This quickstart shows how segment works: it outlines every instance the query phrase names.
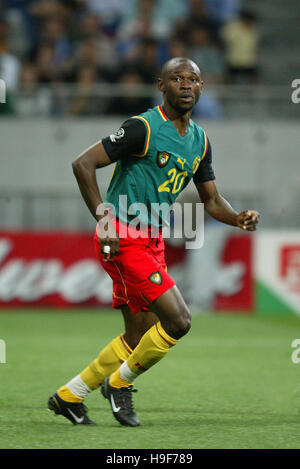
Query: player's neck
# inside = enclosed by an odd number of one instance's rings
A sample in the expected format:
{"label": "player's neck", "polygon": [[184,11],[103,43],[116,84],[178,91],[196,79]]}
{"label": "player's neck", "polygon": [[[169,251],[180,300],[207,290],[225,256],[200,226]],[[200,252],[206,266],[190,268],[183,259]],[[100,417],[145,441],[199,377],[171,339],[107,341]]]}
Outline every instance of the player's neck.
{"label": "player's neck", "polygon": [[187,130],[192,111],[192,110],[189,111],[183,114],[182,114],[175,109],[170,106],[169,104],[164,102],[162,106],[164,111],[164,112],[168,118],[173,124],[181,136],[184,136],[187,132]]}

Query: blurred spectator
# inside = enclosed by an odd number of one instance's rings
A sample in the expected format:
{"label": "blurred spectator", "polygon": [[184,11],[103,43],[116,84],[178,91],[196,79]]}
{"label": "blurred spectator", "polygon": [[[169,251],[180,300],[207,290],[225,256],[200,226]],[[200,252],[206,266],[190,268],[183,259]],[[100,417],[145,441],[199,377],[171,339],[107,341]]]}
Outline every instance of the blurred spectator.
{"label": "blurred spectator", "polygon": [[79,47],[74,56],[74,64],[76,72],[85,67],[93,67],[97,70],[100,65],[101,61],[100,55],[95,39],[86,39],[80,43]]}
{"label": "blurred spectator", "polygon": [[104,27],[106,31],[114,35],[119,22],[124,10],[128,8],[128,1],[120,0],[83,0],[87,8],[91,13],[99,16]]}
{"label": "blurred spectator", "polygon": [[199,67],[203,73],[206,83],[219,83],[224,80],[225,72],[224,60],[220,50],[212,40],[208,29],[203,26],[196,26],[190,31],[189,40],[190,45],[188,55]]}
{"label": "blurred spectator", "polygon": [[97,54],[101,57],[101,62],[104,67],[113,70],[117,67],[117,63],[116,42],[114,38],[109,36],[103,31],[102,24],[102,19],[98,16],[94,14],[87,12],[82,16],[78,26],[76,46],[77,48],[84,40],[89,39],[94,40],[94,46],[97,50]]}
{"label": "blurred spectator", "polygon": [[[7,19],[11,27],[12,45],[13,51],[17,41],[17,46],[18,50],[16,54],[21,56],[26,60],[27,55],[36,47],[38,39],[38,25],[36,19],[33,15],[31,11],[31,7],[37,0],[2,0],[3,7],[5,16]],[[12,19],[11,14],[14,18],[15,12],[17,15],[21,15],[22,20],[22,24],[21,28],[22,32],[19,30],[16,35],[15,27],[12,23]],[[20,44],[21,40],[20,35],[22,36],[22,44]],[[23,52],[19,52],[19,48],[21,48]],[[24,37],[23,32],[25,35]]]}
{"label": "blurred spectator", "polygon": [[51,92],[48,88],[42,87],[38,85],[38,69],[33,63],[24,63],[21,70],[20,77],[20,86],[18,92],[18,98],[15,102],[15,111],[17,115],[24,117],[45,116],[49,116],[51,112]]}
{"label": "blurred spectator", "polygon": [[221,105],[217,98],[212,91],[208,91],[204,89],[204,91],[200,98],[198,102],[195,106],[193,110],[193,118],[195,117],[201,119],[208,119],[217,120],[223,118],[224,116],[223,110]]}
{"label": "blurred spectator", "polygon": [[156,0],[132,0],[125,11],[121,22],[119,34],[121,38],[130,37],[137,34],[140,35],[150,35],[157,38],[159,40],[165,40],[169,38],[173,32],[173,29],[177,22],[187,16],[188,10],[186,3],[182,0],[166,0],[162,1]]}
{"label": "blurred spectator", "polygon": [[205,0],[189,0],[189,20],[192,20],[191,19],[195,22],[200,23],[204,22],[209,18],[207,10],[207,8]]}
{"label": "blurred spectator", "polygon": [[128,60],[121,64],[121,73],[126,72],[128,68],[130,70],[135,69],[136,72],[141,78],[144,83],[153,84],[158,76],[160,70],[159,63],[159,53],[158,44],[156,40],[150,37],[144,37],[141,41],[137,46],[134,60]]}
{"label": "blurred spectator", "polygon": [[34,43],[32,47],[32,54],[34,55],[46,36],[50,35],[50,41],[54,42],[55,49],[55,55],[60,54],[62,50],[66,50],[65,48],[70,46],[72,38],[74,23],[76,28],[77,11],[80,11],[81,5],[80,0],[35,0],[30,6],[29,11],[31,18],[31,28],[34,32],[33,37]]}
{"label": "blurred spectator", "polygon": [[101,22],[100,18],[96,15],[89,12],[86,12],[85,14],[81,16],[79,24],[79,28],[77,32],[78,38],[79,41],[87,39],[96,38],[100,35],[101,35]]}
{"label": "blurred spectator", "polygon": [[155,0],[132,0],[129,7],[125,13],[118,31],[118,52],[123,63],[129,63],[138,59],[140,41],[144,38],[151,36],[151,20],[153,5]]}
{"label": "blurred spectator", "polygon": [[79,7],[80,3],[76,0],[38,0],[31,2],[30,9],[30,13],[41,20],[54,19],[58,19],[65,20],[70,19],[70,16],[74,10]]}
{"label": "blurred spectator", "polygon": [[99,115],[103,113],[106,107],[106,101],[104,97],[97,96],[96,87],[98,79],[97,75],[97,71],[95,67],[90,65],[81,68],[78,70],[78,74],[76,82],[75,95],[71,101],[69,108],[70,114],[78,116],[88,116]]}
{"label": "blurred spectator", "polygon": [[137,87],[144,84],[141,76],[137,71],[133,69],[134,70],[128,70],[119,78],[118,84],[123,85],[126,96],[119,97],[113,98],[111,105],[109,107],[108,112],[112,114],[119,115],[124,115],[131,116],[139,114],[151,107],[153,103],[151,98],[139,97],[137,91]]}
{"label": "blurred spectator", "polygon": [[166,60],[171,58],[178,57],[189,57],[187,46],[185,41],[178,36],[176,35],[170,39],[168,43],[169,47],[169,55],[166,59]]}
{"label": "blurred spectator", "polygon": [[219,32],[220,24],[218,20],[213,17],[209,14],[205,0],[189,0],[189,14],[187,18],[180,21],[177,25],[177,29],[179,34],[183,37],[188,37],[192,28],[197,27],[203,27],[207,29],[210,33],[211,37],[213,41],[218,42],[219,40]]}
{"label": "blurred spectator", "polygon": [[59,76],[57,68],[55,67],[54,56],[54,51],[52,46],[45,44],[40,47],[37,53],[36,59],[35,61],[37,68],[38,77],[39,83],[47,84],[59,81]]}
{"label": "blurred spectator", "polygon": [[30,50],[30,41],[27,32],[27,27],[23,12],[15,8],[8,10],[5,16],[7,22],[9,26],[8,41],[10,51],[19,58],[25,58]]}
{"label": "blurred spectator", "polygon": [[227,66],[228,78],[231,83],[243,83],[248,84],[256,81],[258,72],[258,43],[259,37],[256,25],[257,21],[255,15],[245,10],[240,14],[240,18],[229,23],[224,26],[221,32],[221,36],[224,42],[225,54],[225,59]]}
{"label": "blurred spectator", "polygon": [[210,17],[216,20],[221,24],[225,23],[234,19],[239,15],[241,8],[243,0],[205,0],[205,8],[207,12]]}
{"label": "blurred spectator", "polygon": [[160,71],[159,63],[158,58],[159,53],[158,49],[158,45],[157,41],[153,38],[145,38],[140,45],[140,52],[139,65],[138,69],[145,83],[153,84],[158,76]]}
{"label": "blurred spectator", "polygon": [[[6,80],[7,88],[17,90],[20,66],[23,62],[22,70],[20,102],[17,112],[21,114],[50,113],[59,113],[68,108],[73,115],[96,115],[107,110],[114,113],[135,114],[153,105],[153,98],[139,96],[138,84],[153,84],[163,63],[171,57],[185,56],[194,60],[202,69],[205,83],[221,83],[224,78],[224,66],[218,35],[220,25],[234,18],[242,0],[26,0],[1,0],[0,7],[4,20],[0,20],[0,77]],[[226,66],[234,82],[241,75],[255,75],[255,67],[250,59],[254,28],[249,19],[243,17],[238,22],[230,21],[222,31],[222,43],[226,52]],[[114,83],[126,85],[128,95],[123,98],[113,98],[107,109],[105,99],[97,98],[97,84]],[[196,111],[202,115],[220,116],[215,98],[207,93]],[[51,94],[51,106],[49,110],[42,98],[34,99],[39,94],[34,84],[34,79],[42,88],[44,97],[48,86]],[[74,84],[77,94],[70,106],[66,102],[74,86],[65,89],[57,84],[62,82]],[[31,110],[29,105],[30,95],[34,101]],[[244,64],[239,61],[236,57],[244,57]],[[91,97],[92,92],[96,93],[94,101]]]}
{"label": "blurred spectator", "polygon": [[65,63],[64,72],[64,76],[65,80],[72,82],[76,81],[78,76],[81,69],[88,67],[95,69],[97,76],[97,80],[104,81],[110,81],[111,77],[110,71],[105,68],[102,63],[102,59],[101,50],[97,46],[97,40],[93,38],[89,39],[85,39],[83,42],[79,43],[79,46],[76,52],[73,56],[69,61]]}
{"label": "blurred spectator", "polygon": [[71,53],[71,43],[68,37],[65,23],[59,19],[52,18],[44,22],[43,29],[41,36],[41,42],[47,44],[53,48],[53,64],[58,73],[66,60],[67,60]]}
{"label": "blurred spectator", "polygon": [[4,20],[0,20],[0,78],[4,80],[6,84],[6,89],[9,91],[13,91],[17,88],[19,80],[20,62],[17,57],[10,53],[9,48],[8,42],[9,28],[8,23]]}

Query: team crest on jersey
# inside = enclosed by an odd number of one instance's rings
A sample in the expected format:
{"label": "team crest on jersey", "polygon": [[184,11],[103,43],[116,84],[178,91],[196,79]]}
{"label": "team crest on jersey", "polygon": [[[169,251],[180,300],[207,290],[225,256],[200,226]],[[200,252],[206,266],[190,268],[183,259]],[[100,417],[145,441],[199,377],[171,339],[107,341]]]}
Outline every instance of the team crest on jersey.
{"label": "team crest on jersey", "polygon": [[192,168],[193,174],[196,172],[199,166],[201,160],[200,156],[199,156],[195,157],[195,158],[193,162]]}
{"label": "team crest on jersey", "polygon": [[161,272],[155,272],[151,274],[148,278],[151,282],[157,285],[161,285],[162,283],[162,277],[160,273]]}
{"label": "team crest on jersey", "polygon": [[117,141],[124,137],[125,133],[125,132],[124,128],[121,127],[115,134],[111,134],[110,137],[111,142],[115,143]]}
{"label": "team crest on jersey", "polygon": [[166,166],[171,156],[172,155],[165,151],[162,151],[157,153],[157,163],[160,168]]}

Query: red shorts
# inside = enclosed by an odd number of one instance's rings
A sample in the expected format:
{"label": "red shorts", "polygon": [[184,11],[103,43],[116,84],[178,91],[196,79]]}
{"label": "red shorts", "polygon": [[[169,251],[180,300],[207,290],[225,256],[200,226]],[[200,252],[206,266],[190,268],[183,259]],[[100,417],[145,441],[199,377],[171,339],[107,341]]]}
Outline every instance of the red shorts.
{"label": "red shorts", "polygon": [[[164,252],[164,241],[160,233],[152,237],[150,233],[145,237],[133,238],[128,234],[126,238],[120,237],[120,249],[118,254],[110,261],[104,263],[100,248],[100,244],[97,232],[97,229],[94,238],[94,242],[97,255],[100,262],[105,271],[109,274],[113,281],[113,297],[112,304],[113,308],[119,308],[124,305],[128,305],[131,311],[135,314],[144,309],[166,291],[175,285],[175,283],[166,270],[166,266]],[[116,228],[119,233],[118,222]]]}

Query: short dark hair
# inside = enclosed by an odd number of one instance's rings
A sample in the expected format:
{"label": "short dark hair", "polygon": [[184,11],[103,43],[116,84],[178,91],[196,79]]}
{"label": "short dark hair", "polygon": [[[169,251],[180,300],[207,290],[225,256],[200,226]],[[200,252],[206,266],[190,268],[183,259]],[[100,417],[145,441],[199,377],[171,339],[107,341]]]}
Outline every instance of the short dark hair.
{"label": "short dark hair", "polygon": [[183,62],[185,62],[191,64],[196,67],[199,71],[200,77],[201,75],[201,73],[199,67],[190,59],[186,57],[176,57],[168,60],[163,66],[161,72],[161,76],[163,80],[170,71],[171,67],[177,66],[178,65]]}

